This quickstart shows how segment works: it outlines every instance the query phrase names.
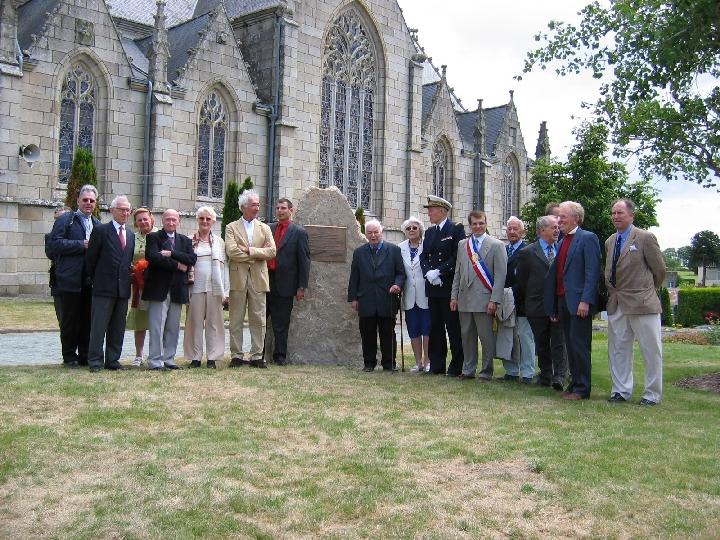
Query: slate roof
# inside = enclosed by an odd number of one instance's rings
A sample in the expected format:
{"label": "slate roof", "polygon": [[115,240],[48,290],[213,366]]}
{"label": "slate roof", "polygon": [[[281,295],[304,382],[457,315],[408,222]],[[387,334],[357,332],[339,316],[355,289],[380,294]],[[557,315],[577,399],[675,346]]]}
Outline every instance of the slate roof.
{"label": "slate roof", "polygon": [[433,99],[438,90],[440,86],[439,82],[432,83],[423,85],[422,90],[422,123],[426,120],[427,116],[430,112],[430,107],[431,109]]}
{"label": "slate roof", "polygon": [[494,143],[495,144],[499,136],[502,123],[506,113],[507,105],[504,105],[496,107],[490,108],[484,110],[485,122],[485,129],[486,155],[492,155]]}
{"label": "slate roof", "polygon": [[[230,19],[232,19],[267,9],[277,7],[287,3],[280,0],[225,0],[226,10]],[[194,16],[202,15],[211,11],[219,4],[219,0],[197,0],[197,4],[194,11]]]}
{"label": "slate roof", "polygon": [[[154,24],[154,16],[157,10],[156,0],[108,0],[107,2],[111,16],[142,23],[153,26]],[[165,9],[167,25],[172,26],[188,20],[192,18],[198,0],[168,0]]]}
{"label": "slate roof", "polygon": [[28,50],[32,43],[32,34],[39,35],[49,15],[57,6],[61,0],[30,0],[18,8],[18,32],[17,39],[22,51]]}
{"label": "slate roof", "polygon": [[474,150],[475,136],[474,132],[477,119],[477,111],[468,111],[470,112],[456,113],[456,118],[458,127],[463,144],[463,147],[469,150]]}

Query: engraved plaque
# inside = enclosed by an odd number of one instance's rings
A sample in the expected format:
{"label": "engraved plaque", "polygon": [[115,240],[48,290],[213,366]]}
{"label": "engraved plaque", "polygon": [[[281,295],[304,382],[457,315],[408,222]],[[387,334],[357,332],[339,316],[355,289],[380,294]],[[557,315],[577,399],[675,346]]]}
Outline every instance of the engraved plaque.
{"label": "engraved plaque", "polygon": [[347,250],[347,227],[315,225],[304,225],[308,234],[310,247],[310,257],[312,261],[325,262],[334,262],[345,263]]}

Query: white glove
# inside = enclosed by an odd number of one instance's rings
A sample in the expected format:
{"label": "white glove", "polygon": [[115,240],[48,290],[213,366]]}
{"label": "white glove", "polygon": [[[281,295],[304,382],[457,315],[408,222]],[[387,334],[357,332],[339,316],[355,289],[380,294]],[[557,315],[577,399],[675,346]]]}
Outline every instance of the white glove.
{"label": "white glove", "polygon": [[442,286],[442,281],[439,277],[437,278],[430,283],[433,285],[438,286]]}
{"label": "white glove", "polygon": [[431,284],[436,285],[435,281],[440,279],[439,278],[440,274],[440,270],[438,269],[430,269],[425,275],[425,277]]}

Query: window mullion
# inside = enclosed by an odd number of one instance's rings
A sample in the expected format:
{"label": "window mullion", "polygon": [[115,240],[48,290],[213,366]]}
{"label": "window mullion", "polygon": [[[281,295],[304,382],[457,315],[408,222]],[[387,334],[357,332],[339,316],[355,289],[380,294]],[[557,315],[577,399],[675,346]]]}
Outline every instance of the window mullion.
{"label": "window mullion", "polygon": [[[345,123],[343,156],[343,173],[344,171],[343,190],[346,195],[349,189],[349,182],[350,142],[351,113],[353,88],[352,84],[348,84],[345,96]],[[355,201],[350,201],[353,206],[357,207],[357,196]]]}

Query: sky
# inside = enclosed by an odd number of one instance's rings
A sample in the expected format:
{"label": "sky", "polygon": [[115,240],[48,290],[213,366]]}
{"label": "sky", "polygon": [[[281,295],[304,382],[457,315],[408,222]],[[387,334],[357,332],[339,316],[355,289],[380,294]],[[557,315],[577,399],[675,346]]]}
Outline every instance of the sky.
{"label": "sky", "polygon": [[[477,99],[483,99],[484,108],[507,103],[512,89],[528,154],[534,157],[540,123],[547,120],[552,154],[555,158],[564,159],[575,141],[572,131],[589,113],[581,108],[581,102],[595,102],[599,83],[586,74],[569,77],[557,77],[552,69],[524,74],[519,82],[513,77],[521,74],[526,52],[536,47],[535,34],[546,29],[548,22],[553,19],[571,22],[578,20],[577,12],[589,2],[573,0],[552,0],[546,3],[535,0],[450,0],[440,3],[435,0],[398,0],[409,27],[419,29],[418,39],[435,66],[447,65],[447,80],[464,106],[473,110],[477,107]],[[688,245],[695,232],[708,229],[720,234],[720,194],[714,189],[705,189],[691,182],[658,180],[654,183],[662,200],[656,208],[659,226],[652,229],[663,249]],[[626,163],[631,175],[637,175],[637,165],[633,160]]]}

